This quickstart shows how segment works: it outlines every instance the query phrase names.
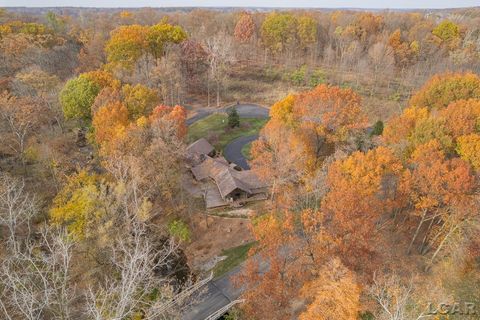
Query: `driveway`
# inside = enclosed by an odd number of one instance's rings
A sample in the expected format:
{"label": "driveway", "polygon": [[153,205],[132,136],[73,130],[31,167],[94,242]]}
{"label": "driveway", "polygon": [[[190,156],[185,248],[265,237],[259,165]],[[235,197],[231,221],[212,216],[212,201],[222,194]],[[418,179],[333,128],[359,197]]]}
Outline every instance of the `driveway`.
{"label": "driveway", "polygon": [[246,170],[251,169],[245,156],[241,152],[243,147],[249,143],[258,139],[258,135],[252,135],[250,136],[244,136],[237,138],[232,141],[226,146],[224,150],[223,155],[227,160],[236,164],[242,168],[242,169]]}
{"label": "driveway", "polygon": [[[195,115],[187,119],[186,122],[188,126],[216,112],[223,112],[227,113],[231,108],[235,107],[240,118],[269,118],[269,109],[255,104],[236,104],[234,105],[228,106],[221,108],[207,108],[199,109]],[[259,138],[258,135],[248,136],[240,137],[232,141],[225,147],[223,155],[227,160],[236,164],[246,170],[250,169],[247,160],[241,152],[243,146]]]}
{"label": "driveway", "polygon": [[269,116],[269,109],[266,108],[255,104],[237,104],[239,105],[234,105],[225,107],[223,108],[224,112],[228,112],[231,108],[235,107],[237,111],[237,112],[241,118],[268,118]]}
{"label": "driveway", "polygon": [[[203,320],[207,318],[239,298],[243,292],[244,288],[242,287],[235,287],[232,283],[231,279],[241,271],[245,263],[244,261],[243,263],[229,271],[224,275],[207,283],[206,287],[199,296],[195,297],[196,302],[182,316],[182,320]],[[258,256],[254,256],[249,259],[256,259],[259,263],[259,272],[262,274],[267,271],[269,267],[269,263],[258,259]]]}
{"label": "driveway", "polygon": [[242,294],[242,288],[235,288],[229,279],[240,272],[242,266],[238,266],[218,279],[210,281],[200,295],[195,297],[195,301],[199,302],[195,304],[182,316],[182,320],[203,320],[234,301]]}
{"label": "driveway", "polygon": [[213,113],[218,112],[223,112],[227,113],[232,107],[235,107],[241,119],[242,118],[268,118],[269,114],[269,109],[258,105],[252,104],[239,104],[237,105],[233,105],[220,108],[215,108],[209,107],[198,109],[197,113],[193,116],[187,119],[186,122],[187,125],[191,125],[197,121],[202,119]]}

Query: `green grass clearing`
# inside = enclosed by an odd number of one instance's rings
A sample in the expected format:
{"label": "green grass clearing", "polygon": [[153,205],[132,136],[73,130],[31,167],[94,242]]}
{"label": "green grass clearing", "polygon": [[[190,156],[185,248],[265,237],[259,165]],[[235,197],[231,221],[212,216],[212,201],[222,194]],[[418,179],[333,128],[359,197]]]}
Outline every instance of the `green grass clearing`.
{"label": "green grass clearing", "polygon": [[228,119],[227,115],[221,114],[213,114],[196,122],[189,127],[187,138],[189,143],[201,138],[205,138],[219,151],[223,150],[226,145],[231,141],[241,136],[247,136],[257,134],[269,119],[249,118],[240,118],[240,126],[232,129],[228,127]]}
{"label": "green grass clearing", "polygon": [[213,271],[215,277],[219,277],[223,275],[246,260],[249,249],[255,244],[255,242],[251,242],[246,244],[224,250],[222,250],[221,256],[228,256],[225,260],[221,261],[214,267]]}
{"label": "green grass clearing", "polygon": [[249,143],[243,146],[241,152],[244,157],[248,160],[251,160],[251,152],[252,142]]}

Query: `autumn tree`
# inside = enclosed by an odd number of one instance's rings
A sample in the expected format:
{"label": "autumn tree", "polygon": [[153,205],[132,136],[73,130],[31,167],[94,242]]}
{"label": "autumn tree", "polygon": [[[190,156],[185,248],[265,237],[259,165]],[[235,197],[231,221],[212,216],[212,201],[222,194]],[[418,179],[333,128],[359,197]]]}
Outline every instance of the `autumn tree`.
{"label": "autumn tree", "polygon": [[83,239],[91,235],[91,230],[97,226],[99,220],[105,213],[106,208],[101,200],[101,177],[89,174],[85,171],[82,171],[77,174],[70,176],[66,184],[60,192],[58,193],[53,201],[53,205],[50,211],[50,215],[53,224],[67,227],[69,234],[76,239]]}
{"label": "autumn tree", "polygon": [[154,107],[159,103],[159,99],[157,91],[149,88],[140,84],[134,86],[127,84],[122,87],[122,92],[123,100],[131,118],[131,119],[135,120],[142,116],[150,114]]}
{"label": "autumn tree", "polygon": [[21,159],[22,163],[24,163],[24,154],[27,147],[27,140],[46,122],[44,105],[39,104],[31,98],[18,98],[6,92],[0,95],[0,123],[4,123],[4,127],[8,130],[9,134],[4,141],[15,155]]}
{"label": "autumn tree", "polygon": [[458,137],[457,148],[456,150],[460,157],[471,164],[476,170],[480,170],[480,135],[474,133]]}
{"label": "autumn tree", "polygon": [[95,142],[104,148],[108,148],[108,144],[115,140],[118,135],[124,134],[129,122],[129,112],[125,105],[120,102],[114,102],[101,106],[94,115],[92,124],[95,129]]}
{"label": "autumn tree", "polygon": [[148,29],[146,37],[149,53],[151,53],[154,59],[158,59],[165,54],[166,46],[170,44],[178,44],[184,41],[187,37],[186,33],[180,26],[176,26],[166,23],[161,23],[152,26]]}
{"label": "autumn tree", "polygon": [[[259,243],[258,248],[253,248],[251,253],[258,252],[258,254],[247,261],[244,270],[235,280],[239,286],[247,286],[242,297],[247,300],[242,308],[248,318],[260,318],[273,317],[277,319],[288,319],[292,316],[289,311],[291,304],[292,298],[298,295],[302,282],[302,277],[307,274],[301,268],[300,257],[295,245],[295,239],[289,221],[273,215],[267,215],[255,226],[254,233],[256,239]],[[263,265],[268,262],[268,269]]]}
{"label": "autumn tree", "polygon": [[366,127],[366,118],[362,111],[360,96],[351,89],[343,89],[338,87],[325,85],[320,85],[310,91],[301,93],[296,100],[296,108],[299,115],[297,116],[304,122],[315,124],[319,130],[324,132],[328,140],[333,141],[345,141],[348,136],[356,130]]}
{"label": "autumn tree", "polygon": [[418,41],[409,42],[402,39],[402,34],[400,29],[396,29],[390,36],[388,40],[389,46],[393,48],[395,63],[397,67],[402,68],[406,67],[414,63],[420,52],[420,49]]}
{"label": "autumn tree", "polygon": [[472,98],[476,99],[480,98],[480,79],[476,74],[470,73],[457,73],[455,74],[449,74],[437,75],[433,77],[416,93],[412,97],[409,102],[409,106],[422,107],[426,107],[429,109],[441,109],[448,106],[452,102],[459,100]]}
{"label": "autumn tree", "polygon": [[322,202],[322,210],[328,215],[332,216],[335,227],[340,235],[348,235],[343,248],[347,253],[355,246],[357,255],[354,259],[350,259],[350,254],[346,253],[345,257],[351,264],[354,260],[358,262],[362,255],[376,251],[375,244],[371,241],[378,238],[378,231],[377,224],[385,213],[390,212],[403,206],[404,196],[398,189],[398,184],[402,175],[403,169],[402,163],[395,156],[389,148],[379,147],[366,153],[356,152],[344,160],[336,160],[328,170],[327,182],[329,190]]}
{"label": "autumn tree", "polygon": [[254,22],[251,14],[247,13],[241,13],[240,18],[237,23],[234,30],[234,35],[236,39],[240,42],[244,43],[249,41],[251,39],[254,34],[255,30],[255,22]]}
{"label": "autumn tree", "polygon": [[62,127],[63,123],[63,114],[58,99],[60,80],[57,76],[46,72],[37,67],[34,67],[30,69],[16,74],[15,78],[17,83],[17,89],[25,95],[33,96],[39,99],[41,104],[45,106],[48,110],[50,115],[54,118],[57,125]]}
{"label": "autumn tree", "polygon": [[147,45],[146,35],[149,27],[137,25],[131,25],[129,26],[121,26],[112,31],[110,39],[106,45],[105,50],[107,54],[108,61],[124,68],[132,68],[134,64],[142,55]]}
{"label": "autumn tree", "polygon": [[[433,227],[435,219],[442,219],[442,215],[449,215],[445,208],[453,208],[458,204],[468,199],[468,195],[472,192],[475,185],[475,180],[470,171],[470,168],[467,163],[457,158],[447,159],[440,143],[434,139],[422,145],[418,146],[411,156],[412,169],[405,172],[402,178],[401,188],[408,194],[409,200],[414,208],[413,215],[420,218],[409,246],[408,252],[410,252],[424,223],[430,222],[427,232]],[[425,244],[426,238],[422,244],[422,251]]]}
{"label": "autumn tree", "polygon": [[[148,117],[143,116],[128,125],[124,131],[120,130],[121,134],[116,134],[115,138],[105,143],[101,151],[103,158],[103,165],[116,180],[126,185],[131,185],[135,187],[132,192],[136,192],[139,202],[154,197],[162,202],[162,213],[169,213],[182,209],[178,203],[180,194],[179,189],[179,181],[185,146],[182,139],[186,133],[185,119],[186,115],[184,108],[177,106],[173,107],[157,106]],[[106,121],[111,123],[116,127],[109,129],[99,129],[103,132],[118,132],[114,129],[123,127],[116,121]],[[146,167],[144,163],[150,163]]]}
{"label": "autumn tree", "polygon": [[439,40],[440,44],[445,44],[451,49],[452,49],[459,45],[460,40],[461,36],[461,31],[460,26],[453,22],[449,20],[443,20],[432,30],[432,34]]}
{"label": "autumn tree", "polygon": [[441,110],[438,116],[443,119],[444,119],[446,128],[450,136],[455,139],[462,135],[466,135],[480,131],[480,100],[476,99],[471,99],[467,100],[460,100],[450,103],[446,108]]}
{"label": "autumn tree", "polygon": [[302,16],[298,18],[297,33],[300,45],[304,48],[307,48],[313,44],[317,42],[317,31],[318,33],[317,21],[313,17],[309,16]]}
{"label": "autumn tree", "polygon": [[[265,178],[271,179],[273,183],[273,195],[287,186],[291,187],[314,173],[320,166],[323,159],[331,153],[335,144],[343,144],[353,134],[366,126],[365,117],[361,109],[360,97],[350,89],[343,89],[336,87],[324,85],[320,85],[314,89],[295,95],[290,95],[274,104],[270,111],[271,118],[261,132],[261,139],[253,144],[252,151],[252,168]],[[283,190],[287,196],[293,193]]]}
{"label": "autumn tree", "polygon": [[433,117],[423,120],[419,121],[416,125],[411,134],[407,139],[409,144],[407,148],[407,154],[411,153],[416,147],[432,140],[438,141],[446,152],[450,152],[453,151],[453,146],[454,146],[452,137],[449,134],[445,120],[441,118]]}
{"label": "autumn tree", "polygon": [[268,14],[261,27],[261,34],[264,45],[274,54],[283,53],[294,45],[296,41],[297,31],[297,19],[291,13],[281,13],[273,12],[273,13]]}
{"label": "autumn tree", "polygon": [[65,118],[68,119],[78,119],[84,121],[91,119],[91,108],[97,95],[100,91],[100,87],[92,81],[84,77],[79,77],[70,80],[67,82],[60,93],[60,98]]}
{"label": "autumn tree", "polygon": [[91,71],[80,74],[79,78],[87,79],[102,89],[109,87],[114,89],[118,89],[120,86],[120,81],[114,78],[114,76],[109,72],[102,70],[93,70],[95,71]]}
{"label": "autumn tree", "polygon": [[344,266],[338,258],[334,258],[318,270],[318,277],[305,285],[302,289],[302,295],[309,301],[306,309],[299,317],[300,320],[331,320],[335,319],[350,320],[357,319],[360,309],[360,301],[361,289],[353,272]]}
{"label": "autumn tree", "polygon": [[[158,59],[165,53],[165,49],[168,44],[178,44],[187,38],[186,34],[181,27],[162,22],[162,23],[151,26],[134,25],[120,26],[112,32],[110,40],[107,43],[105,49],[108,61],[114,66],[118,66],[129,70],[133,69],[137,61],[144,55],[150,55],[154,60]],[[149,66],[147,61],[147,71]]]}

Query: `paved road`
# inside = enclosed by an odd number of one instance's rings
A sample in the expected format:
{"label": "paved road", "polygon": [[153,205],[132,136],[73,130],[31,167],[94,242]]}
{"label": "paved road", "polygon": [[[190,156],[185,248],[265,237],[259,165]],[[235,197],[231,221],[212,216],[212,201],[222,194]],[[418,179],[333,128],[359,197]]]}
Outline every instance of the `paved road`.
{"label": "paved road", "polygon": [[197,121],[202,119],[213,113],[218,112],[227,112],[234,106],[237,110],[238,113],[241,118],[267,118],[269,115],[269,109],[258,105],[252,104],[239,104],[239,105],[228,106],[221,108],[215,108],[209,107],[199,109],[195,115],[187,119],[186,122],[187,125],[191,125]]}
{"label": "paved road", "polygon": [[[232,277],[240,272],[245,262],[244,262],[231,270],[220,278],[212,280],[207,284],[201,294],[195,297],[197,302],[197,303],[192,306],[187,313],[183,314],[182,320],[204,320],[208,317],[237,299],[241,296],[244,288],[241,287],[237,288],[232,285],[231,280]],[[269,269],[269,263],[258,259],[257,255],[248,259],[256,259],[259,263],[259,271],[261,275]]]}
{"label": "paved road", "polygon": [[241,295],[242,289],[240,288],[236,288],[231,284],[230,278],[241,270],[241,266],[238,266],[233,269],[220,278],[210,281],[203,290],[200,295],[194,298],[199,302],[193,305],[187,313],[182,316],[182,320],[203,320],[220,309],[236,299]]}
{"label": "paved road", "polygon": [[238,113],[241,118],[268,118],[269,116],[269,109],[266,108],[255,104],[238,104],[240,105],[236,105],[228,106],[223,108],[224,112],[228,112],[231,108],[235,107]]}
{"label": "paved road", "polygon": [[250,167],[247,160],[241,152],[243,147],[247,144],[258,139],[258,135],[252,135],[250,136],[244,136],[237,138],[232,141],[226,146],[224,150],[223,155],[227,160],[236,164],[242,168],[246,170],[250,169]]}

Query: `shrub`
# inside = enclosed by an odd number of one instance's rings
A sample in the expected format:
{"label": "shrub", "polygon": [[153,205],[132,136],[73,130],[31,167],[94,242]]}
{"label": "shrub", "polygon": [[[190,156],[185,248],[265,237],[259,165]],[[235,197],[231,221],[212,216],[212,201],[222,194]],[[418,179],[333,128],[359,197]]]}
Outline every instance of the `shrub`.
{"label": "shrub", "polygon": [[168,231],[171,236],[176,238],[182,241],[183,242],[189,242],[191,237],[190,229],[189,228],[187,224],[183,221],[179,219],[176,219],[171,221],[168,225]]}

